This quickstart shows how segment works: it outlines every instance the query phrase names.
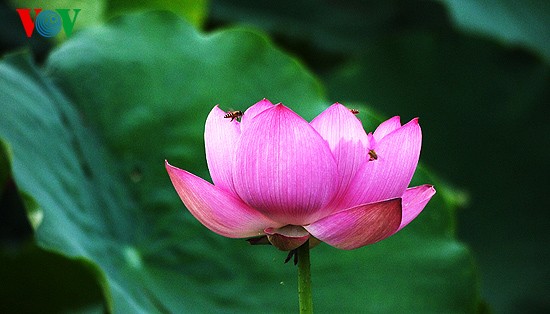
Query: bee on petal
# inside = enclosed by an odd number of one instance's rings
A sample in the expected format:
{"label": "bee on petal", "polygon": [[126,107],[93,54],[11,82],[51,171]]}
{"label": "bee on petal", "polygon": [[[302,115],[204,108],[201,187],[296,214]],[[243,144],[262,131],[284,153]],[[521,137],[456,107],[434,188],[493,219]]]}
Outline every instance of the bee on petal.
{"label": "bee on petal", "polygon": [[239,110],[240,111],[231,111],[227,112],[224,118],[231,118],[230,122],[236,119],[239,121],[241,120],[239,119],[243,116],[243,112]]}
{"label": "bee on petal", "polygon": [[369,157],[369,161],[377,160],[378,158],[378,156],[376,152],[372,149],[368,152]]}

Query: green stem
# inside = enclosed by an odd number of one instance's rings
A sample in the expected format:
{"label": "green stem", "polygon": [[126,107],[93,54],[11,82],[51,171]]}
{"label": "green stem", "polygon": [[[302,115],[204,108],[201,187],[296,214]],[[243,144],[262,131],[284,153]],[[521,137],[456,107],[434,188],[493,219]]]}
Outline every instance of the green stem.
{"label": "green stem", "polygon": [[313,313],[313,305],[311,287],[311,282],[309,244],[309,240],[297,249],[298,263],[298,286],[299,302],[300,314],[310,313],[309,314]]}

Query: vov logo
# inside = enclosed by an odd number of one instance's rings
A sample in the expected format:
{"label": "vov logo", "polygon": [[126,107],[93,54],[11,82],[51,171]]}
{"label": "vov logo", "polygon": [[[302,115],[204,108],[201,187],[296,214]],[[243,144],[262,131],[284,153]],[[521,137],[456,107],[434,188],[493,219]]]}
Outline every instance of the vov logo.
{"label": "vov logo", "polygon": [[69,16],[70,9],[43,10],[40,8],[34,8],[34,15],[35,17],[34,22],[31,16],[31,9],[27,8],[17,8],[16,10],[19,15],[27,37],[31,37],[35,28],[42,37],[52,37],[57,35],[61,31],[62,27],[67,37],[71,36],[78,14],[82,9],[72,9],[74,12],[74,16],[72,20]]}

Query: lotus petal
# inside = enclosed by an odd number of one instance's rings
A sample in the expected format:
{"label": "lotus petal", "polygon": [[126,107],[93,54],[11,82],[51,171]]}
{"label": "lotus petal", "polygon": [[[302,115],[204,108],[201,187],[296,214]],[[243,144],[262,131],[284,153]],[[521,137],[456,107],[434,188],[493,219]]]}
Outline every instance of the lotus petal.
{"label": "lotus petal", "polygon": [[347,108],[339,103],[335,103],[319,115],[310,123],[327,142],[336,160],[339,176],[339,184],[338,191],[345,191],[361,165],[366,162],[368,142],[367,135],[358,118]]}
{"label": "lotus petal", "polygon": [[395,233],[399,226],[401,221],[401,200],[400,198],[374,203],[361,205],[333,214],[304,227],[308,232],[316,238],[336,248],[350,250],[374,243],[386,238]]}
{"label": "lotus petal", "polygon": [[203,179],[192,174],[186,171],[173,166],[166,161],[165,165],[171,180],[179,196],[192,215],[204,225],[212,231],[226,237],[235,238],[241,238],[257,236],[264,234],[263,230],[269,227],[279,227],[283,225],[275,222],[274,222],[249,206],[230,192],[226,190],[213,185]]}
{"label": "lotus petal", "polygon": [[292,225],[288,225],[280,228],[268,228],[264,230],[271,244],[281,250],[285,251],[289,251],[297,248],[307,241],[309,239],[310,235],[303,227],[299,226]]}
{"label": "lotus petal", "polygon": [[400,118],[399,116],[395,116],[381,123],[374,132],[373,135],[376,141],[380,141],[383,137],[396,130],[400,128],[401,128]]}
{"label": "lotus petal", "polygon": [[339,208],[346,208],[362,204],[400,197],[402,196],[410,182],[417,166],[421,147],[421,130],[417,119],[413,119],[407,124],[383,137],[377,144],[375,149],[376,159],[363,164],[352,181],[350,187],[342,198]]}
{"label": "lotus petal", "polygon": [[207,118],[205,125],[205,131],[204,135],[206,158],[211,177],[215,185],[219,188],[234,192],[232,176],[232,172],[235,150],[234,142],[240,137],[240,131],[239,124],[236,120],[232,121],[224,117],[226,113],[216,105],[211,111]]}
{"label": "lotus petal", "polygon": [[398,231],[402,229],[418,216],[422,211],[433,195],[435,195],[436,191],[432,185],[424,185],[415,187],[406,190],[402,198],[403,210],[402,216],[402,220],[400,225]]}
{"label": "lotus petal", "polygon": [[284,224],[301,225],[307,224],[327,215],[323,209],[332,198],[336,190],[338,182],[338,175],[336,163],[327,143],[305,120],[283,105],[279,104],[270,108],[253,118],[248,128],[242,133],[236,149],[236,161],[233,167],[233,177],[236,191],[242,200],[272,219]]}
{"label": "lotus petal", "polygon": [[252,106],[247,109],[244,113],[241,119],[241,130],[248,128],[248,127],[255,116],[267,109],[273,108],[273,104],[268,100],[264,98],[264,99],[258,102]]}

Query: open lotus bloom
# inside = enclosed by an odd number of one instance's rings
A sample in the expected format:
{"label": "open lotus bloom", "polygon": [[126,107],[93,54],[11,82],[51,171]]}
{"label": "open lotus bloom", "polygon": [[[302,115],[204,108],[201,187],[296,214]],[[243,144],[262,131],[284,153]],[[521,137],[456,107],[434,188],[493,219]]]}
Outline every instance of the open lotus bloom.
{"label": "open lotus bloom", "polygon": [[210,112],[205,125],[205,137],[206,157],[213,184],[186,171],[166,163],[166,169],[179,196],[192,215],[213,232],[232,238],[243,238],[266,236],[270,243],[282,250],[293,250],[312,238],[341,249],[354,249],[385,239],[402,229],[416,217],[435,193],[433,186],[427,185],[407,188],[416,169],[421,148],[421,131],[417,118],[401,126],[399,117],[394,117],[384,122],[372,133],[367,134],[358,118],[343,105],[336,103],[323,112],[310,123],[282,104],[275,105],[264,99],[246,110],[239,121],[216,106]]}

